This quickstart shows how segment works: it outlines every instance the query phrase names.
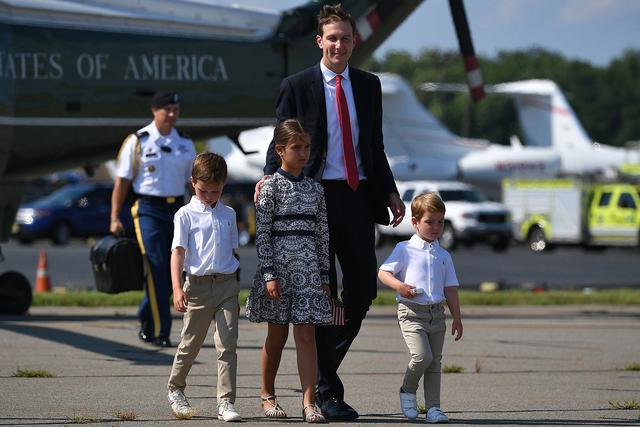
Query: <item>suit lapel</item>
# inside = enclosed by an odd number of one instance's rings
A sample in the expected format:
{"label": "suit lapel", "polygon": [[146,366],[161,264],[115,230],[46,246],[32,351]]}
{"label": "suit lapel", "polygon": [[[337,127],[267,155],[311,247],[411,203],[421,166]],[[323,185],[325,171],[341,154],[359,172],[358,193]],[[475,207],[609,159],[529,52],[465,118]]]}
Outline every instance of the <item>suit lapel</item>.
{"label": "suit lapel", "polygon": [[320,123],[320,128],[322,132],[322,143],[326,150],[327,143],[327,113],[324,90],[324,83],[319,63],[315,68],[311,82],[311,88],[316,105],[317,106]]}
{"label": "suit lapel", "polygon": [[358,77],[357,70],[350,68],[350,77],[355,106],[356,107],[357,121],[360,125],[358,143],[360,147],[363,141],[363,136],[366,132],[366,129],[363,129],[362,124],[367,122],[365,119],[369,110],[369,107],[366,103],[367,96],[364,96],[367,88],[363,84],[363,80]]}

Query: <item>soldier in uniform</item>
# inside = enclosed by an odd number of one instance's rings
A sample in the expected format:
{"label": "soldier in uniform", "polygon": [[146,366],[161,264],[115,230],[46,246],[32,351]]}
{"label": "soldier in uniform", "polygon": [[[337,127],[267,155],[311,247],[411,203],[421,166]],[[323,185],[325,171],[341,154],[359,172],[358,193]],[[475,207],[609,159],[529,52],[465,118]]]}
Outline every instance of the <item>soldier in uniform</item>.
{"label": "soldier in uniform", "polygon": [[176,211],[184,204],[185,184],[190,180],[192,163],[195,156],[195,149],[192,141],[173,127],[179,115],[179,96],[173,92],[158,92],[153,97],[151,107],[153,122],[125,138],[117,158],[116,178],[112,195],[110,229],[111,233],[119,233],[124,229],[119,215],[131,185],[135,201],[131,210],[138,242],[144,259],[146,272],[145,295],[138,311],[141,327],[138,335],[141,340],[162,347],[171,347],[170,339],[171,321],[169,299],[171,291],[170,264],[170,247],[173,236],[173,218]]}

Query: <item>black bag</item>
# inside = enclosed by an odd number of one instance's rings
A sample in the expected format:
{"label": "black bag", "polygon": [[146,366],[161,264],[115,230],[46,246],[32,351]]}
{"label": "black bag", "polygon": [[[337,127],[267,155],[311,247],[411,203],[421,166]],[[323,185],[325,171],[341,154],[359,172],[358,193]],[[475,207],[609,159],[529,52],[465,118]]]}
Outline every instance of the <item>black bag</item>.
{"label": "black bag", "polygon": [[134,239],[110,235],[101,239],[91,248],[90,259],[97,290],[106,293],[117,293],[143,289],[143,279],[144,275],[142,254],[137,243]]}

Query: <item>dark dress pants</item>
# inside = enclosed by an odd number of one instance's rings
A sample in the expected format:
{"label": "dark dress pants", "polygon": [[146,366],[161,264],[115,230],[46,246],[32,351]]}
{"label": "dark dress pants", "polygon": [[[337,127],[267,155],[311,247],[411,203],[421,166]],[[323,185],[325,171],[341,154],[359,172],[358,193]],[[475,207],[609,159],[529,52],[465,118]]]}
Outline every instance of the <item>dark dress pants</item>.
{"label": "dark dress pants", "polygon": [[146,274],[145,293],[138,310],[138,314],[141,324],[141,328],[148,334],[155,337],[169,337],[171,329],[170,297],[172,292],[170,269],[170,254],[173,235],[173,215],[182,206],[183,198],[174,198],[176,202],[166,203],[160,198],[140,198],[133,204],[132,211],[137,238],[143,252]]}
{"label": "dark dress pants", "polygon": [[318,379],[317,390],[318,398],[323,401],[333,397],[344,401],[344,387],[337,373],[339,367],[360,329],[362,322],[372,301],[376,297],[377,285],[377,264],[374,237],[374,224],[369,192],[373,191],[366,181],[362,181],[355,192],[348,187],[345,181],[323,180],[330,236],[330,283],[332,295],[337,295],[336,256],[343,274],[343,289],[341,296],[345,306],[346,321],[344,326],[316,326],[316,341],[318,357]]}

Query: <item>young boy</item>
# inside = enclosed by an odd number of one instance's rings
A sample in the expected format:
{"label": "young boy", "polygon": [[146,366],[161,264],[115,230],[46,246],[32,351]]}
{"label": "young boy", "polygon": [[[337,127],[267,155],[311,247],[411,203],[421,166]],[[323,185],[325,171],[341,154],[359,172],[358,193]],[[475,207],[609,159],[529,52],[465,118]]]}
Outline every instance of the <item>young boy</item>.
{"label": "young boy", "polygon": [[[239,288],[234,276],[239,264],[232,251],[238,247],[238,235],[234,210],[226,206],[219,200],[227,177],[227,165],[222,157],[213,153],[201,153],[194,160],[191,181],[196,195],[175,214],[171,261],[171,270],[174,306],[177,311],[184,312],[184,325],[168,383],[168,399],[177,418],[191,418],[193,411],[184,393],[186,378],[203,343],[212,319],[215,327],[214,337],[217,354],[218,373],[217,388],[218,418],[227,421],[241,421],[241,417],[234,407],[236,388],[238,322],[239,310],[238,294]],[[183,269],[186,273],[186,282],[182,285]]]}
{"label": "young boy", "polygon": [[400,403],[403,414],[411,420],[418,417],[416,394],[420,378],[424,376],[424,384],[425,405],[427,409],[426,423],[447,423],[449,418],[440,410],[440,392],[441,358],[446,328],[445,321],[444,304],[445,298],[453,319],[452,332],[457,342],[462,336],[463,330],[457,289],[458,283],[452,260],[448,252],[439,246],[438,239],[442,234],[444,223],[445,205],[436,193],[426,193],[416,197],[411,204],[412,223],[417,232],[410,240],[399,243],[379,270],[378,276],[381,282],[397,291],[398,311],[398,322],[411,356],[400,392]]}

